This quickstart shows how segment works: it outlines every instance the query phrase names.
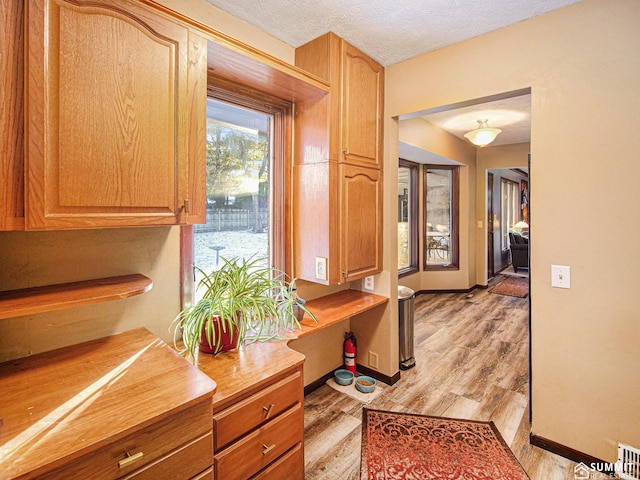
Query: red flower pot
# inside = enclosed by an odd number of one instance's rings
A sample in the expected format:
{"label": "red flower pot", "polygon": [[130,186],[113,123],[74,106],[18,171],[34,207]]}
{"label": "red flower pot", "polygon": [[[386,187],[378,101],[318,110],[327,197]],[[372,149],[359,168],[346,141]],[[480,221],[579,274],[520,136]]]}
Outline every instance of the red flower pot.
{"label": "red flower pot", "polygon": [[[219,317],[214,317],[209,321],[213,322],[212,346],[209,343],[206,332],[206,324],[203,328],[199,348],[202,352],[215,354],[237,348],[238,333],[238,329],[232,326],[228,326],[227,330],[223,330],[220,325]],[[217,349],[218,342],[221,346]]]}

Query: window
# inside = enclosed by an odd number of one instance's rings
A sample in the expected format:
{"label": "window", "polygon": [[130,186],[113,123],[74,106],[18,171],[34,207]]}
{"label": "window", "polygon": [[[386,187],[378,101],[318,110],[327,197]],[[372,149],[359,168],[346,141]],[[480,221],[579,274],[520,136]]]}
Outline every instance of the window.
{"label": "window", "polygon": [[455,166],[424,166],[425,174],[424,179],[425,195],[424,269],[449,269],[458,268],[458,217],[459,167]]}
{"label": "window", "polygon": [[418,165],[412,162],[400,159],[398,173],[398,273],[400,277],[418,271]]}
{"label": "window", "polygon": [[[207,273],[216,270],[221,264],[220,258],[248,258],[254,256],[264,258],[266,263],[271,263],[270,247],[272,242],[269,236],[269,214],[271,202],[271,144],[272,116],[267,114],[209,98],[207,102],[207,190],[206,224],[194,226],[194,265]],[[200,280],[196,271],[196,283]]]}
{"label": "window", "polygon": [[501,247],[504,252],[510,248],[508,233],[519,220],[520,210],[520,195],[518,183],[504,178],[501,178]]}
{"label": "window", "polygon": [[288,235],[290,220],[285,208],[286,199],[289,194],[290,169],[290,138],[291,104],[256,92],[246,91],[235,93],[209,86],[207,105],[207,154],[206,161],[207,187],[206,224],[181,227],[182,258],[183,308],[201,293],[196,290],[200,278],[193,264],[207,273],[219,268],[225,258],[254,256],[264,258],[265,262],[286,272],[290,271],[286,239]]}

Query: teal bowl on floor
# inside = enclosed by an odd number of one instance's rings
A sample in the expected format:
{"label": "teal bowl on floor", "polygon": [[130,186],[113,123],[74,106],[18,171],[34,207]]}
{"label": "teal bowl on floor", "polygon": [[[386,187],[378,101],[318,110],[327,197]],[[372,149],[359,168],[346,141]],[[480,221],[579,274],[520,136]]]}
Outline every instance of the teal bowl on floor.
{"label": "teal bowl on floor", "polygon": [[339,369],[334,372],[334,378],[336,383],[340,385],[350,385],[353,381],[354,375],[351,371],[344,369]]}
{"label": "teal bowl on floor", "polygon": [[355,383],[356,389],[364,393],[369,393],[373,392],[376,387],[376,381],[374,378],[367,376],[358,376]]}

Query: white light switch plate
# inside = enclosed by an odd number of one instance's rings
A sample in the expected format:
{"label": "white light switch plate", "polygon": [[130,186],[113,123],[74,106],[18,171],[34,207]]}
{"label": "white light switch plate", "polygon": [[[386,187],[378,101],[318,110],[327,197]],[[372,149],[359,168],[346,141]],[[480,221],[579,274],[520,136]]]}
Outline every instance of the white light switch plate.
{"label": "white light switch plate", "polygon": [[570,289],[570,266],[565,266],[551,265],[551,283],[552,287],[563,288]]}

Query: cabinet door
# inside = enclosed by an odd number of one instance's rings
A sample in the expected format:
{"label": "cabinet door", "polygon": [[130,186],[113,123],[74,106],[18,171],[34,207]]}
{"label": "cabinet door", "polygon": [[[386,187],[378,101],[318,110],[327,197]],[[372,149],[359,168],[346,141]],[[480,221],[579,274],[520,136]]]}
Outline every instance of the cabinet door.
{"label": "cabinet door", "polygon": [[350,281],[381,272],[382,263],[382,174],[380,170],[346,165],[341,165],[341,219],[341,267],[344,281]]}
{"label": "cabinet door", "polygon": [[81,228],[140,225],[166,225],[196,221],[193,209],[204,208],[204,198],[190,198],[189,190],[203,174],[197,169],[205,167],[206,40],[148,7],[135,2],[108,0],[89,1],[29,0],[27,12],[27,147],[26,224],[27,229]]}
{"label": "cabinet door", "polygon": [[342,120],[342,145],[345,163],[376,168],[382,168],[382,131],[383,109],[383,89],[384,75],[382,66],[377,63],[348,43],[343,42],[343,49]]}
{"label": "cabinet door", "polygon": [[3,39],[0,43],[0,71],[3,72],[0,78],[0,135],[0,177],[2,181],[0,185],[0,230],[20,230],[24,228],[23,169],[23,134],[24,128],[23,105],[23,70],[24,46],[23,27],[24,5],[21,0],[3,0],[0,10],[0,29],[4,32]]}

